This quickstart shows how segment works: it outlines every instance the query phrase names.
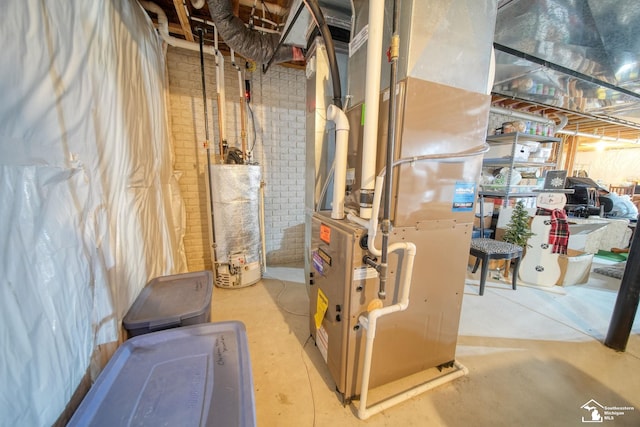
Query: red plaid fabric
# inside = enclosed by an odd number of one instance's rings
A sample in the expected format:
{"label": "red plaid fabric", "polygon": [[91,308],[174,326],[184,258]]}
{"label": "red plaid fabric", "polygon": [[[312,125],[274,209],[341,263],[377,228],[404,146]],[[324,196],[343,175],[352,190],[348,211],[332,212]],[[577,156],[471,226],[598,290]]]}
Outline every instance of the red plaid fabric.
{"label": "red plaid fabric", "polygon": [[549,244],[552,245],[552,253],[565,254],[567,253],[567,249],[570,232],[566,214],[564,210],[556,209],[551,212],[551,227],[549,237]]}

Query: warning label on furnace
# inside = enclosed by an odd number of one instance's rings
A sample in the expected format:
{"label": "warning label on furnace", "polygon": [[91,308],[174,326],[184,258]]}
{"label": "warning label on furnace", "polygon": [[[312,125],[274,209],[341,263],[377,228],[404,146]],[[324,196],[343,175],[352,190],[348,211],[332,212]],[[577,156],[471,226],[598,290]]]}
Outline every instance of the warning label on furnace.
{"label": "warning label on furnace", "polygon": [[318,289],[317,301],[316,308],[316,312],[314,316],[315,324],[317,330],[321,327],[323,319],[328,308],[328,299],[321,289]]}
{"label": "warning label on furnace", "polygon": [[326,364],[327,363],[328,343],[328,334],[324,327],[321,326],[317,331],[316,336],[316,344],[321,353],[321,354]]}

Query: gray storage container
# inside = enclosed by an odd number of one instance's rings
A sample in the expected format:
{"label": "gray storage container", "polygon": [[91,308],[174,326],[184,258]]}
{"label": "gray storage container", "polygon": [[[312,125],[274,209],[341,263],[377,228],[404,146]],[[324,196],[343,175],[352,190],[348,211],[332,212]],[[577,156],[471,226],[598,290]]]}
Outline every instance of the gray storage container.
{"label": "gray storage container", "polygon": [[210,311],[213,283],[213,275],[211,271],[201,271],[153,278],[142,290],[123,320],[123,324],[131,337],[159,330],[208,322],[210,318]]}
{"label": "gray storage container", "polygon": [[250,361],[245,327],[241,322],[229,321],[178,328],[142,335],[128,340],[117,350],[84,399],[70,421],[69,426],[179,426],[183,427],[196,426],[256,426],[254,396]]}

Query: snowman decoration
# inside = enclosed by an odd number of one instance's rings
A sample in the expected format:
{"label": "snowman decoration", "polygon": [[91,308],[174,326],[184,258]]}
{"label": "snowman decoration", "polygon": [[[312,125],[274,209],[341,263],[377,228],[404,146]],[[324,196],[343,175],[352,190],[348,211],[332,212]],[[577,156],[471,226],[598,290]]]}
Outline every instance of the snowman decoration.
{"label": "snowman decoration", "polygon": [[[566,203],[566,197],[564,193],[548,190],[539,194],[536,199],[536,203],[538,210],[531,223],[531,230],[534,234],[529,240],[527,249],[519,270],[519,277],[523,282],[534,285],[547,287],[554,286],[558,281],[561,275],[561,271],[558,261],[559,256],[566,253],[569,235],[567,218],[563,209]],[[561,187],[565,182],[560,178],[554,178],[559,180],[559,183],[550,182],[551,186]]]}

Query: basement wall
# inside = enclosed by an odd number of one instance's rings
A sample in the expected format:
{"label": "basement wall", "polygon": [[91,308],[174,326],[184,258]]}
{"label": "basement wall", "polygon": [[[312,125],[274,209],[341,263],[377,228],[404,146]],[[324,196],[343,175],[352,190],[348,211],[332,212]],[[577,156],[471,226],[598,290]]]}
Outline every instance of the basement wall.
{"label": "basement wall", "polygon": [[151,22],[137,2],[128,0],[68,0],[64,1],[10,0],[2,2],[0,17],[0,38],[4,41],[0,69],[0,257],[0,426],[62,426],[122,339],[122,318],[149,279],[186,270],[181,240],[181,201],[172,166],[173,156],[167,124],[165,62],[162,45]]}
{"label": "basement wall", "polygon": [[[305,79],[304,70],[273,65],[265,75],[259,70],[244,73],[244,78],[251,80],[252,99],[250,104],[255,120],[255,139],[251,114],[247,111],[247,144],[249,149],[254,145],[253,160],[262,165],[262,175],[265,182],[265,209],[266,255],[268,265],[303,261],[304,217],[305,118]],[[189,271],[212,269],[207,222],[206,171],[205,128],[199,53],[169,46],[167,57],[170,97],[170,118],[175,157],[175,171],[180,174],[179,184],[186,211],[185,249]],[[230,57],[225,55],[226,125],[229,146],[241,148],[241,137],[239,91],[237,71],[232,67]],[[218,153],[219,139],[216,95],[215,64],[213,56],[205,54],[205,70],[207,93],[210,147],[212,153]],[[244,68],[245,61],[236,55],[237,64]]]}
{"label": "basement wall", "polygon": [[628,148],[626,149],[610,149],[602,151],[578,151],[575,158],[574,169],[579,169],[586,170],[589,176],[604,187],[607,188],[611,185],[629,185],[633,182],[640,182],[640,172],[638,168],[640,161],[640,148]]}

